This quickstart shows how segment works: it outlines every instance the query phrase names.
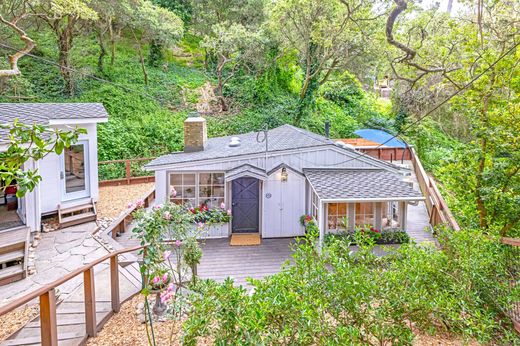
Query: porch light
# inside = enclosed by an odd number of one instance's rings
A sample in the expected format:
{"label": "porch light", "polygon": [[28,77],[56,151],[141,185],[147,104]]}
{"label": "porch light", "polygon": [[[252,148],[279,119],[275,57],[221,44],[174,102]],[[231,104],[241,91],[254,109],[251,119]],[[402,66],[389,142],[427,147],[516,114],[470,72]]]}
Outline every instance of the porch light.
{"label": "porch light", "polygon": [[283,167],[281,173],[281,180],[282,182],[286,182],[288,179],[288,175],[286,167]]}

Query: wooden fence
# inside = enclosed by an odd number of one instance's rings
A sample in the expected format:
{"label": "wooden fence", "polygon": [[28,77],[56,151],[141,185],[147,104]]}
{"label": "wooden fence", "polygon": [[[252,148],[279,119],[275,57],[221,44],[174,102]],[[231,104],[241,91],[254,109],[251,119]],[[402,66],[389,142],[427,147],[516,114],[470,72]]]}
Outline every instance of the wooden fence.
{"label": "wooden fence", "polygon": [[156,177],[143,170],[143,165],[155,158],[136,158],[134,159],[127,159],[104,161],[100,161],[98,164],[98,168],[100,179],[99,186],[108,186],[127,185],[154,182]]}
{"label": "wooden fence", "polygon": [[421,191],[425,197],[425,202],[430,218],[430,224],[434,227],[441,224],[446,225],[452,229],[458,231],[460,227],[448,207],[445,201],[439,191],[434,179],[427,174],[422,165],[413,148],[410,148],[411,154],[411,159],[413,166]]}

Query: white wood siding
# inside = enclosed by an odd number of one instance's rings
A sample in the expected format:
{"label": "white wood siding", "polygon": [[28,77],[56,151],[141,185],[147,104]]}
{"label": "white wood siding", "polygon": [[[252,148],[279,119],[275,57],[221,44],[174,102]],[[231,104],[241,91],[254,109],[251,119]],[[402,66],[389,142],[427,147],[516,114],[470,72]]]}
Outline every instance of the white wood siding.
{"label": "white wood siding", "polygon": [[[41,213],[46,214],[55,212],[58,208],[58,204],[62,204],[62,195],[63,187],[60,177],[61,165],[59,156],[55,154],[50,154],[39,162],[40,169],[38,169],[43,181],[39,184],[40,194],[40,205]],[[79,140],[88,140],[88,149],[89,179],[88,183],[90,187],[90,196],[77,201],[68,201],[67,204],[82,203],[88,199],[93,198],[96,202],[99,198],[98,173],[97,142],[97,133],[96,124],[83,124],[78,126],[87,129],[87,134],[79,135]],[[67,130],[67,128],[60,126],[56,127]],[[74,127],[74,124],[69,125]]]}
{"label": "white wood siding", "polygon": [[[263,238],[288,237],[304,235],[304,230],[299,221],[301,215],[305,214],[305,189],[306,179],[302,176],[288,169],[288,179],[285,183],[281,181],[281,168],[269,176],[264,186],[263,197],[263,215],[264,225],[262,235]],[[270,194],[270,198],[265,197]]]}

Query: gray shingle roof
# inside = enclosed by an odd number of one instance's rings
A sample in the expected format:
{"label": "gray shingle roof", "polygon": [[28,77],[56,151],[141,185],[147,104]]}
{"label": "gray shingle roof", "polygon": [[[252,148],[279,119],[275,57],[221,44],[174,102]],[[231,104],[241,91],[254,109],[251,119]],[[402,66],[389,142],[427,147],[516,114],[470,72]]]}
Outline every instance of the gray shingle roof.
{"label": "gray shingle roof", "polygon": [[[101,103],[0,103],[0,123],[5,124],[12,123],[17,117],[21,123],[31,124],[35,123],[40,124],[48,124],[50,120],[83,119],[100,119],[108,117],[108,113]],[[4,129],[0,129],[0,140],[5,139],[8,132]]]}
{"label": "gray shingle roof", "polygon": [[[178,152],[162,156],[150,162],[146,167],[150,168],[156,166],[218,158],[223,158],[251,154],[264,153],[266,146],[265,142],[258,143],[257,138],[257,131],[244,134],[213,138],[208,139],[206,147],[204,151],[187,153],[183,152]],[[283,125],[268,131],[268,143],[270,152],[303,148],[334,144],[332,140],[305,130],[289,125]],[[230,137],[239,137],[241,141],[241,145],[237,147],[229,147]],[[259,140],[263,140],[263,134],[259,134]]]}
{"label": "gray shingle roof", "polygon": [[394,198],[396,199],[405,198],[409,199],[413,198],[422,199],[422,194],[412,188],[412,187],[402,180],[403,176],[381,169],[304,169],[304,173],[321,200],[322,199],[382,199]]}

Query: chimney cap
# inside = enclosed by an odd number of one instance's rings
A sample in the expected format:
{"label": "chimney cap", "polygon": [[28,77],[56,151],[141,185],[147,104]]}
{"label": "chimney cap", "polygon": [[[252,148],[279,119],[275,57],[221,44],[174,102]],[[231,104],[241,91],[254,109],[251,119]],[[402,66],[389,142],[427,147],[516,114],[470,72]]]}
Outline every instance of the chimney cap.
{"label": "chimney cap", "polygon": [[188,118],[195,118],[202,117],[200,113],[195,111],[196,112],[192,112],[188,113]]}

